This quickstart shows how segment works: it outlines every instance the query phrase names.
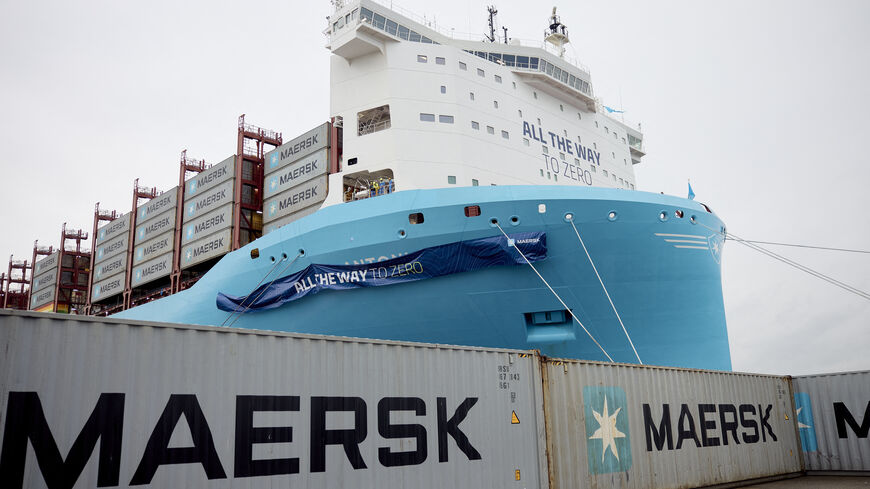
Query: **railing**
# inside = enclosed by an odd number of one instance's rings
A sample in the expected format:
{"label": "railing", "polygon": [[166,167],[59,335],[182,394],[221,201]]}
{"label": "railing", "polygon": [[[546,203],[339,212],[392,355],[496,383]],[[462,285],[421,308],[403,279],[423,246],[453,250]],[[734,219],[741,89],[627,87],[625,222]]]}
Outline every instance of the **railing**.
{"label": "railing", "polygon": [[358,128],[358,135],[364,135],[369,134],[390,128],[391,126],[391,120],[381,121],[382,122],[363,124],[361,123]]}
{"label": "railing", "polygon": [[[436,19],[429,19],[399,5],[394,2],[385,0],[372,0],[373,2],[416,22],[421,25],[450,39],[478,42],[494,45],[501,44],[488,42],[485,34],[463,32],[438,26]],[[541,49],[548,53],[553,55],[586,72],[591,73],[588,67],[581,63],[576,58],[564,56],[557,47],[545,41],[516,38],[509,38],[513,41],[519,42],[521,46]],[[352,19],[348,25],[356,25],[365,20],[367,24],[372,24],[371,19],[361,19],[359,14],[356,19]],[[328,19],[327,33],[332,31],[332,21]],[[337,6],[337,10],[346,5]],[[502,44],[507,47],[512,44]]]}

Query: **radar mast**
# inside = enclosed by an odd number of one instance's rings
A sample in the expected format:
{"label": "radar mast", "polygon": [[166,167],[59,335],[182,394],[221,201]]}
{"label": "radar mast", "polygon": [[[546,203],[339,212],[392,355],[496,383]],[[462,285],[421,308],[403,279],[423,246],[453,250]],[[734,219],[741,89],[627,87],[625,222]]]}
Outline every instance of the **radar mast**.
{"label": "radar mast", "polygon": [[556,13],[556,7],[554,6],[552,11],[552,15],[549,19],[549,29],[545,33],[545,41],[555,46],[558,50],[560,57],[564,57],[565,48],[564,45],[570,42],[568,34],[567,26],[561,23],[559,17]]}

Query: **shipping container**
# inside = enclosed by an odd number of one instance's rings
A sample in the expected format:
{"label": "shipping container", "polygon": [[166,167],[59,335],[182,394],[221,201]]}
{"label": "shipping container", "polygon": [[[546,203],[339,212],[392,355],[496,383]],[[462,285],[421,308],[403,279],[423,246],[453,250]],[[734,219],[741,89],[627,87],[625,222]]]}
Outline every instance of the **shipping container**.
{"label": "shipping container", "polygon": [[263,222],[267,223],[302,210],[311,206],[319,204],[325,200],[328,190],[328,175],[323,175],[316,178],[289,189],[264,201],[263,210]]}
{"label": "shipping container", "polygon": [[861,371],[794,377],[792,381],[798,426],[806,471],[870,471],[870,395],[870,371]]}
{"label": "shipping container", "polygon": [[52,269],[57,268],[58,264],[60,251],[58,250],[48,256],[37,261],[34,266],[33,275],[38,276]]}
{"label": "shipping container", "polygon": [[235,156],[230,156],[218,164],[213,166],[198,174],[192,178],[185,181],[185,186],[184,201],[187,202],[191,199],[199,195],[203,192],[215,186],[220,184],[234,176],[235,162]]}
{"label": "shipping container", "polygon": [[100,244],[130,230],[131,213],[127,213],[114,220],[109,222],[97,229],[97,237],[94,244]]}
{"label": "shipping container", "polygon": [[266,177],[265,182],[265,187],[263,193],[264,198],[268,198],[275,195],[297,186],[315,177],[326,174],[328,169],[328,152],[325,148],[320,150],[286,166]]}
{"label": "shipping container", "polygon": [[214,210],[225,204],[230,203],[234,201],[234,191],[235,179],[230,179],[207,190],[201,190],[193,197],[186,200],[184,204],[183,223],[187,223],[196,218]]}
{"label": "shipping container", "polygon": [[607,363],[548,360],[543,367],[551,486],[555,489],[578,488],[691,488],[794,473],[802,470],[788,378],[733,373]]}
{"label": "shipping container", "polygon": [[161,234],[174,231],[176,222],[176,210],[172,208],[136,227],[134,239],[134,244],[138,245],[154,238]]}
{"label": "shipping container", "polygon": [[233,204],[229,203],[204,215],[195,218],[189,222],[185,222],[182,228],[182,243],[189,243],[203,238],[223,229],[230,228],[233,224]]}
{"label": "shipping container", "polygon": [[329,147],[330,127],[329,123],[324,123],[268,152],[265,155],[265,175],[269,175],[274,172],[301,159],[318,150]]}
{"label": "shipping container", "polygon": [[123,320],[2,311],[0,319],[0,415],[3,437],[0,469],[4,487],[135,487],[458,488],[548,488],[544,435],[540,360],[526,352],[352,339]]}
{"label": "shipping container", "polygon": [[171,209],[175,209],[177,202],[177,186],[151,199],[137,207],[137,224],[142,224],[159,215]]}

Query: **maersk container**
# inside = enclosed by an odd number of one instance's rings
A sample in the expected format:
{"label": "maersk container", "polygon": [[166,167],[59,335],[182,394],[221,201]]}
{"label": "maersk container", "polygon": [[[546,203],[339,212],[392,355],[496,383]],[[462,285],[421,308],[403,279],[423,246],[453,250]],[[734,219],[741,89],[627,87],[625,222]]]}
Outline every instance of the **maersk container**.
{"label": "maersk container", "polygon": [[806,470],[813,471],[870,471],[870,395],[870,370],[829,374],[794,377],[792,381],[801,444]]}
{"label": "maersk container", "polygon": [[700,487],[788,474],[802,471],[788,379],[779,377],[634,365],[573,361],[546,360],[543,369],[551,486],[555,489],[576,488],[679,488]]}
{"label": "maersk container", "polygon": [[[537,356],[517,351],[364,340],[87,317],[4,311],[0,312],[0,427],[3,431],[0,475],[3,487],[134,487],[459,488],[548,488],[544,433],[540,363]],[[365,321],[377,318],[349,313],[348,321]]]}

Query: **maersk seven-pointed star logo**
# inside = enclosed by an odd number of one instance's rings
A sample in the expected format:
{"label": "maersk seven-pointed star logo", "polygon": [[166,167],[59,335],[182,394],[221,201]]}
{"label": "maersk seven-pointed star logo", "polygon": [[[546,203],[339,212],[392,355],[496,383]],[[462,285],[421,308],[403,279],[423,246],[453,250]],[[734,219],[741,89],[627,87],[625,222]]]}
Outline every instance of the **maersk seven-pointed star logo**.
{"label": "maersk seven-pointed star logo", "polygon": [[270,204],[269,211],[269,215],[270,217],[274,215],[277,209],[277,204],[273,202],[273,203]]}
{"label": "maersk seven-pointed star logo", "polygon": [[724,240],[721,234],[717,233],[708,237],[708,244],[714,259],[718,265],[719,262],[720,264],[722,251],[724,244]]}
{"label": "maersk seven-pointed star logo", "polygon": [[270,164],[270,168],[274,168],[278,163],[278,153],[276,152],[271,155]]}
{"label": "maersk seven-pointed star logo", "polygon": [[277,186],[278,185],[278,181],[277,177],[272,177],[269,184],[270,186],[270,190],[274,190]]}
{"label": "maersk seven-pointed star logo", "polygon": [[583,390],[587,451],[587,460],[590,473],[595,474],[601,474],[626,471],[631,467],[632,461],[630,445],[630,436],[626,396],[625,391],[619,387],[608,387],[586,386]]}
{"label": "maersk seven-pointed star logo", "polygon": [[796,412],[796,416],[795,420],[798,425],[799,432],[802,450],[805,452],[817,452],[817,444],[811,400],[807,393],[797,392],[794,397]]}

